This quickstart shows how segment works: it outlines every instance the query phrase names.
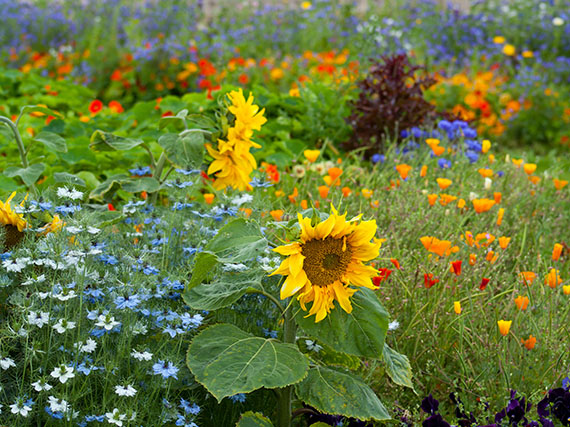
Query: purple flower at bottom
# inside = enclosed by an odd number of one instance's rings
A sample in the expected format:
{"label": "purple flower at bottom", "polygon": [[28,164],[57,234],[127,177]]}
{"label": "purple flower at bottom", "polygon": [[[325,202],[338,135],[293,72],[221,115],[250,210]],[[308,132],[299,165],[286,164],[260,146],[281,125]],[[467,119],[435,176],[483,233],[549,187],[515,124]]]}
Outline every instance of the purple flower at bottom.
{"label": "purple flower at bottom", "polygon": [[435,414],[430,416],[430,417],[423,421],[422,426],[425,427],[451,427],[450,424],[445,421],[440,414]]}

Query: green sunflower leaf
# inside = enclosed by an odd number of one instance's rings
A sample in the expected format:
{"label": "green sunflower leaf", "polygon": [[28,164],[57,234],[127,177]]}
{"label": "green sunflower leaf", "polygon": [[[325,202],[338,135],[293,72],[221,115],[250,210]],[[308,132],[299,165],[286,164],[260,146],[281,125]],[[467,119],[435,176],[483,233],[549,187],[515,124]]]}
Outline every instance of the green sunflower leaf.
{"label": "green sunflower leaf", "polygon": [[295,386],[296,395],[304,402],[324,413],[352,417],[362,420],[387,420],[391,418],[388,412],[373,390],[360,379],[347,372],[319,366],[310,368],[306,378],[300,383]]}
{"label": "green sunflower leaf", "polygon": [[366,288],[360,288],[351,299],[353,309],[350,314],[346,313],[336,301],[335,307],[320,323],[315,323],[315,316],[304,317],[308,314],[297,304],[298,310],[295,318],[300,327],[309,335],[329,345],[335,350],[362,357],[382,359],[385,339],[389,321],[387,312],[373,291]]}
{"label": "green sunflower leaf", "polygon": [[111,133],[97,130],[91,136],[89,147],[93,150],[98,151],[111,151],[115,150],[124,151],[129,150],[145,142],[141,139],[135,139],[118,136]]}
{"label": "green sunflower leaf", "polygon": [[264,253],[267,247],[267,241],[263,235],[257,223],[241,218],[233,221],[222,227],[213,239],[206,245],[205,249],[216,254],[221,259],[219,261],[236,263],[248,261]]}
{"label": "green sunflower leaf", "polygon": [[236,425],[236,427],[273,427],[273,425],[269,419],[263,415],[256,412],[248,411],[241,415],[240,419]]}
{"label": "green sunflower leaf", "polygon": [[219,402],[224,398],[239,393],[248,393],[263,387],[268,388],[279,388],[298,383],[306,376],[309,364],[306,356],[301,353],[295,345],[282,343],[274,339],[267,339],[254,336],[230,324],[219,324],[207,328],[193,339],[187,354],[187,364],[198,382],[202,384]]}
{"label": "green sunflower leaf", "polygon": [[394,383],[413,389],[412,378],[412,371],[411,366],[407,357],[395,351],[385,344],[383,354],[386,365],[386,371]]}
{"label": "green sunflower leaf", "polygon": [[36,163],[26,168],[10,167],[6,168],[4,172],[5,176],[11,178],[16,176],[20,176],[27,187],[32,185],[36,182],[43,172],[46,166],[42,163]]}

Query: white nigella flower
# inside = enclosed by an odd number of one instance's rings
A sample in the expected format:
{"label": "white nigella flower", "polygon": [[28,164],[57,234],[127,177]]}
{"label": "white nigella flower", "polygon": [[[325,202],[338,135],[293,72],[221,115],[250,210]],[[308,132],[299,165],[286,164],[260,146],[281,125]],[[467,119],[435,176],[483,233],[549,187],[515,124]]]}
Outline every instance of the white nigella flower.
{"label": "white nigella flower", "polygon": [[32,410],[31,406],[26,405],[26,404],[19,399],[18,401],[11,405],[10,406],[12,415],[13,414],[18,414],[24,417],[27,417],[30,411]]}
{"label": "white nigella flower", "polygon": [[235,205],[238,207],[245,203],[249,203],[253,200],[253,196],[249,194],[243,194],[233,198],[231,201],[231,204]]}
{"label": "white nigella flower", "polygon": [[491,189],[493,180],[489,178],[485,178],[484,183],[484,187],[486,190]]}
{"label": "white nigella flower", "polygon": [[564,20],[562,18],[558,17],[554,17],[552,20],[552,24],[555,26],[562,26],[564,24]]}
{"label": "white nigella flower", "polygon": [[68,330],[74,329],[76,325],[76,322],[67,321],[66,319],[60,318],[58,321],[53,327],[57,332],[61,334],[67,331]]}
{"label": "white nigella flower", "polygon": [[108,331],[112,330],[115,326],[120,325],[120,322],[116,321],[114,317],[113,316],[105,315],[102,314],[98,316],[98,320],[99,320],[95,325],[99,327],[101,327]]}
{"label": "white nigella flower", "polygon": [[247,270],[248,268],[245,264],[241,263],[231,264],[233,263],[227,263],[222,265],[222,270],[225,271],[233,271],[242,272]]}
{"label": "white nigella flower", "polygon": [[312,340],[306,339],[305,342],[309,351],[313,351],[317,353],[322,349],[322,346],[321,346],[314,341]]}
{"label": "white nigella flower", "polygon": [[131,353],[131,356],[136,359],[140,361],[149,361],[152,359],[153,355],[152,353],[146,351],[142,352],[139,352],[135,350],[134,349]]}
{"label": "white nigella flower", "polygon": [[22,263],[21,260],[13,259],[7,259],[2,262],[3,267],[9,272],[16,272],[18,273],[22,271],[27,265],[27,263]]}
{"label": "white nigella flower", "polygon": [[97,342],[94,340],[90,338],[89,337],[85,343],[86,344],[80,343],[82,344],[79,348],[79,352],[91,353],[95,350],[97,346]]}
{"label": "white nigella flower", "polygon": [[98,228],[92,226],[88,226],[87,228],[87,232],[90,234],[98,234],[101,230]]}
{"label": "white nigella flower", "polygon": [[49,323],[49,313],[47,312],[41,312],[29,311],[27,320],[29,324],[34,325],[40,328]]}
{"label": "white nigella flower", "polygon": [[57,191],[57,196],[61,198],[69,198],[73,200],[79,199],[83,197],[83,193],[77,190],[73,189],[71,189],[71,190],[66,187],[59,187]]}
{"label": "white nigella flower", "polygon": [[105,414],[108,423],[117,425],[117,426],[121,427],[123,426],[123,422],[126,418],[126,414],[120,414],[118,409],[116,408],[115,407],[112,413],[109,412]]}
{"label": "white nigella flower", "polygon": [[388,326],[388,330],[391,331],[396,330],[400,325],[398,321],[397,320],[393,320],[395,321],[390,322]]}
{"label": "white nigella flower", "polygon": [[115,387],[115,393],[120,396],[132,397],[133,396],[137,393],[136,389],[130,385],[123,386],[119,385],[118,385],[116,386]]}
{"label": "white nigella flower", "polygon": [[66,293],[59,293],[52,296],[54,298],[59,300],[60,301],[66,301],[71,299],[77,297],[76,291],[72,290]]}
{"label": "white nigella flower", "polygon": [[68,232],[72,234],[76,234],[82,231],[82,227],[72,226],[66,226],[65,229]]}
{"label": "white nigella flower", "polygon": [[16,365],[13,359],[12,359],[8,357],[0,357],[0,367],[4,370],[6,370],[10,368],[11,367],[15,367]]}
{"label": "white nigella flower", "polygon": [[44,391],[48,391],[54,387],[52,386],[43,379],[41,379],[31,384],[34,388],[35,391],[39,392]]}
{"label": "white nigella flower", "polygon": [[56,368],[52,371],[50,375],[54,378],[59,380],[61,383],[65,383],[69,379],[75,377],[74,368],[63,365],[60,365],[60,366]]}
{"label": "white nigella flower", "polygon": [[53,396],[49,396],[48,399],[48,403],[51,411],[54,412],[67,412],[70,408],[68,402],[62,399],[58,399]]}

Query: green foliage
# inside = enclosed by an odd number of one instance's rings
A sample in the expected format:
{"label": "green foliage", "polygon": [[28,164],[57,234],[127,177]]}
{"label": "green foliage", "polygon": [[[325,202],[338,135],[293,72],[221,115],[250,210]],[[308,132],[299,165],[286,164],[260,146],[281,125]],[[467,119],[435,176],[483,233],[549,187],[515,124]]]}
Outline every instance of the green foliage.
{"label": "green foliage", "polygon": [[240,419],[236,425],[236,427],[274,427],[270,420],[261,414],[251,411],[243,413]]}
{"label": "green foliage", "polygon": [[412,381],[412,369],[408,358],[392,349],[385,343],[383,353],[383,359],[386,365],[386,370],[393,382],[399,385],[411,388],[412,390],[414,387]]}
{"label": "green foliage", "polygon": [[247,393],[263,387],[268,388],[278,388],[297,383],[305,377],[309,365],[308,360],[294,345],[280,342],[276,340],[256,337],[232,325],[226,324],[217,324],[206,329],[196,336],[188,350],[187,363],[197,381],[204,385],[219,402],[225,397],[240,393]]}

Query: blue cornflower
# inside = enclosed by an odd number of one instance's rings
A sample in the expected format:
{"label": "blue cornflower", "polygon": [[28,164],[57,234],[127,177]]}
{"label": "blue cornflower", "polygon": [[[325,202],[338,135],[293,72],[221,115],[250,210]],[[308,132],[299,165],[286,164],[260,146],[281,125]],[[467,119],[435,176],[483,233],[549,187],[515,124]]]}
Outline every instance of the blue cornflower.
{"label": "blue cornflower", "polygon": [[463,134],[465,138],[476,138],[477,136],[477,131],[473,129],[466,127],[467,128],[463,128]]}
{"label": "blue cornflower", "polygon": [[120,296],[116,298],[114,302],[117,308],[119,309],[123,309],[127,308],[132,309],[136,308],[141,301],[140,302],[140,297],[137,294],[133,295],[124,297]]}
{"label": "blue cornflower", "polygon": [[382,155],[377,153],[372,156],[371,160],[373,164],[376,164],[380,162],[380,163],[384,163],[385,159],[385,155]]}
{"label": "blue cornflower", "polygon": [[452,162],[444,158],[439,158],[437,164],[438,162],[438,166],[442,169],[451,168]]}
{"label": "blue cornflower", "polygon": [[232,396],[229,396],[230,400],[235,403],[244,403],[246,400],[246,395],[242,393],[239,393]]}
{"label": "blue cornflower", "polygon": [[465,155],[471,163],[475,163],[478,159],[479,158],[479,154],[478,153],[474,151],[469,150],[465,152]]}
{"label": "blue cornflower", "polygon": [[143,166],[145,167],[141,167],[130,169],[129,168],[129,172],[133,175],[140,176],[148,175],[152,173],[151,168],[148,166]]}
{"label": "blue cornflower", "polygon": [[438,123],[438,127],[444,131],[447,132],[451,131],[453,128],[452,123],[447,120],[442,120]]}
{"label": "blue cornflower", "polygon": [[504,176],[504,171],[497,171],[497,176],[500,177]]}
{"label": "blue cornflower", "polygon": [[179,407],[184,410],[186,414],[188,414],[197,415],[200,411],[200,407],[195,403],[194,402],[191,406],[189,401],[184,400],[186,399],[181,398]]}
{"label": "blue cornflower", "polygon": [[562,387],[566,390],[570,390],[570,378],[568,377],[567,377],[562,380]]}
{"label": "blue cornflower", "polygon": [[154,375],[161,375],[165,379],[170,378],[168,377],[173,377],[178,380],[177,375],[179,368],[175,367],[172,362],[167,362],[162,360],[157,360],[159,361],[152,366]]}

